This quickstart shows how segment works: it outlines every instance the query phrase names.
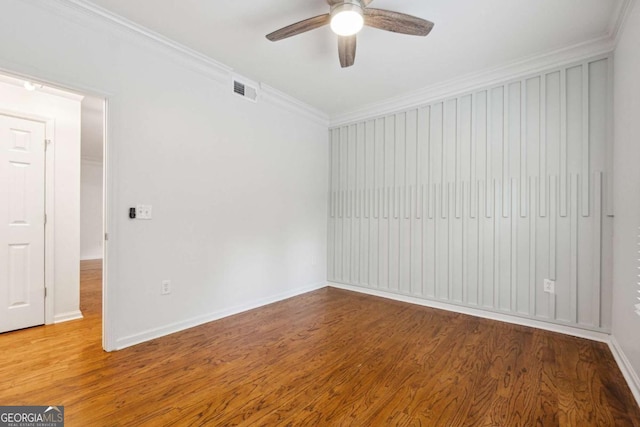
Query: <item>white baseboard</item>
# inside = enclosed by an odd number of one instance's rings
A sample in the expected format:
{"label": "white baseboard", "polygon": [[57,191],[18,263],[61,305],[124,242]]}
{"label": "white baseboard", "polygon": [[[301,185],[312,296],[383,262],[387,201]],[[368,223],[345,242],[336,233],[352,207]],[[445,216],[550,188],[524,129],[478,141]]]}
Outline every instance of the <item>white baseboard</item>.
{"label": "white baseboard", "polygon": [[84,317],[83,316],[80,310],[64,313],[62,313],[54,315],[54,324],[75,320],[81,319]]}
{"label": "white baseboard", "polygon": [[[636,401],[640,404],[640,380],[615,338],[607,333],[587,330],[529,319],[460,306],[377,290],[330,282],[328,284],[320,283],[292,290],[231,308],[211,313],[125,337],[116,340],[116,351],[157,338],[260,307],[299,295],[317,290],[327,286],[433,308],[524,326],[550,331],[606,343],[609,347]],[[79,311],[55,316],[55,323],[83,317]]]}
{"label": "white baseboard", "polygon": [[640,379],[637,373],[631,364],[614,336],[611,336],[609,342],[609,346],[612,353],[627,383],[639,406],[640,406]]}
{"label": "white baseboard", "polygon": [[578,328],[510,315],[457,305],[394,293],[381,290],[377,290],[351,285],[329,282],[329,286],[337,288],[414,304],[478,317],[550,331],[601,342],[609,343],[610,336],[608,333]]}
{"label": "white baseboard", "polygon": [[523,318],[471,308],[449,304],[444,302],[433,301],[389,292],[330,282],[329,286],[337,288],[423,306],[495,320],[513,324],[531,327],[606,343],[609,347],[614,358],[639,406],[640,406],[640,379],[614,336],[603,332],[592,331]]}
{"label": "white baseboard", "polygon": [[264,306],[296,296],[323,288],[327,286],[326,282],[319,283],[291,290],[269,297],[260,299],[230,308],[217,311],[189,319],[121,338],[116,339],[115,350],[120,350],[134,345],[197,326],[226,317]]}

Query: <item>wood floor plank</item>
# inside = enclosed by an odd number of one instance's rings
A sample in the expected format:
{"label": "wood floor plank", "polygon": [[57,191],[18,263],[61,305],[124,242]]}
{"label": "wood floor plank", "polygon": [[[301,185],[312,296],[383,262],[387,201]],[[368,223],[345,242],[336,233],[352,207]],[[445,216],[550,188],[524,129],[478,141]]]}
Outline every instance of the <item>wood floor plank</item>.
{"label": "wood floor plank", "polygon": [[81,266],[83,320],[0,334],[0,405],[64,404],[68,426],[251,425],[299,425],[534,426],[640,426],[640,412],[606,344],[345,291],[327,288],[112,353],[101,351],[101,262],[87,260]]}

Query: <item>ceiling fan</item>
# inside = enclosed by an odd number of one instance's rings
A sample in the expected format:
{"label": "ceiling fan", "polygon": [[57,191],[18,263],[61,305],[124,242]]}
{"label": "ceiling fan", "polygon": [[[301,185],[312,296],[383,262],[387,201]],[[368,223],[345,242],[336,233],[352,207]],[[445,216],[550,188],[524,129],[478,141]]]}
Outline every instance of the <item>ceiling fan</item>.
{"label": "ceiling fan", "polygon": [[410,35],[423,36],[428,35],[434,26],[432,22],[413,16],[397,12],[366,7],[374,0],[326,0],[330,7],[330,13],[307,19],[285,27],[271,33],[266,36],[270,41],[277,41],[327,25],[338,35],[338,46],[340,63],[343,69],[354,65],[356,50],[356,35],[364,25],[388,31]]}

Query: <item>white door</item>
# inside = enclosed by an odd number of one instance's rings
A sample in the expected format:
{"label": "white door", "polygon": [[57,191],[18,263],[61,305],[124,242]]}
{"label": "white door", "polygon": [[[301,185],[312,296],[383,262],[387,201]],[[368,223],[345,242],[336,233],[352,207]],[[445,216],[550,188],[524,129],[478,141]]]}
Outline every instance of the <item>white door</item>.
{"label": "white door", "polygon": [[0,332],[4,332],[44,324],[44,257],[45,167],[45,127],[43,123],[7,116],[0,114]]}

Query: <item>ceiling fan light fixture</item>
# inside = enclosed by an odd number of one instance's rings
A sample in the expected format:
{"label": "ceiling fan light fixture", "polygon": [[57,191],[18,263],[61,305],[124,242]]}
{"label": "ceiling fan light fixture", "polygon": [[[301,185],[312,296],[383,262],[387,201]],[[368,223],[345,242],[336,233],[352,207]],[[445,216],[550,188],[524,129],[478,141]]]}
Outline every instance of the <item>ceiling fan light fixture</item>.
{"label": "ceiling fan light fixture", "polygon": [[354,3],[343,3],[332,9],[331,14],[331,21],[330,25],[333,32],[340,36],[350,36],[358,33],[363,27],[364,23],[362,7],[358,4]]}
{"label": "ceiling fan light fixture", "polygon": [[434,26],[433,22],[414,16],[389,10],[368,8],[369,4],[374,0],[325,0],[330,7],[330,12],[297,22],[266,35],[267,39],[273,42],[297,35],[329,25],[334,33],[338,35],[338,54],[341,68],[347,68],[354,64],[356,49],[356,35],[365,25],[385,31],[416,36],[427,36]]}

